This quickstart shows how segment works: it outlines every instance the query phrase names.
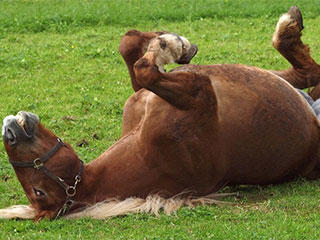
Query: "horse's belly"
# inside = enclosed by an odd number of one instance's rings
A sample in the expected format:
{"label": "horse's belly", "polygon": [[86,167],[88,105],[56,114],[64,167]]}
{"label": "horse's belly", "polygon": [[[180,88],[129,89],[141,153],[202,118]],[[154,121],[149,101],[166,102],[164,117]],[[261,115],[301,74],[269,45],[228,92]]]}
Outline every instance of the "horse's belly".
{"label": "horse's belly", "polygon": [[146,101],[144,114],[138,134],[141,148],[142,156],[151,169],[156,168],[169,178],[174,180],[186,189],[193,190],[199,193],[207,193],[214,190],[216,186],[224,175],[224,171],[225,167],[218,161],[220,152],[218,144],[213,144],[216,136],[215,131],[215,126],[213,123],[214,113],[211,120],[209,115],[208,120],[202,123],[198,120],[198,116],[192,111],[179,110],[156,95],[149,95]]}
{"label": "horse's belly", "polygon": [[[252,71],[254,75],[238,80],[233,76],[228,79],[228,75],[223,72],[222,77],[213,77],[212,84],[217,98],[218,110],[218,120],[214,121],[208,117],[208,123],[200,123],[191,111],[183,111],[174,107],[156,95],[146,90],[141,95],[141,100],[137,97],[127,108],[127,121],[124,118],[124,126],[127,122],[127,134],[134,131],[137,136],[140,154],[150,169],[156,168],[169,178],[188,188],[193,188],[205,192],[211,188],[214,189],[222,183],[227,181],[240,184],[264,184],[282,181],[292,176],[297,176],[301,174],[313,164],[311,159],[318,147],[318,121],[300,95],[293,90],[287,83],[282,82],[276,77],[264,71],[258,72],[260,76],[256,77],[257,71],[251,69],[245,70],[245,76]],[[131,115],[135,114],[132,121],[130,121]],[[211,114],[214,119],[215,114]],[[136,104],[140,104],[137,108]]]}
{"label": "horse's belly", "polygon": [[298,93],[286,83],[279,81],[266,73],[267,78],[262,75],[261,79],[256,79],[257,83],[248,81],[246,84],[234,82],[219,81],[212,81],[218,100],[219,132],[219,141],[223,143],[222,148],[222,155],[229,167],[227,179],[232,183],[245,184],[262,184],[278,182],[302,174],[312,163],[311,156],[316,154],[318,143],[318,121],[310,109]]}

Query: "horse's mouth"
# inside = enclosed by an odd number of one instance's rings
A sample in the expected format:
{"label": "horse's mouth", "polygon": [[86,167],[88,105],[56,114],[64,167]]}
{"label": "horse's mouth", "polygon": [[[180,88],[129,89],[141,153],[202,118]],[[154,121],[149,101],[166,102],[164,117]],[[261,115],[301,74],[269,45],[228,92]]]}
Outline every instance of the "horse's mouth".
{"label": "horse's mouth", "polygon": [[11,145],[13,145],[21,141],[32,138],[34,134],[34,130],[35,126],[39,121],[39,120],[38,116],[32,113],[20,111],[21,112],[18,112],[16,116],[11,115],[6,117],[3,121],[2,132],[3,140]]}
{"label": "horse's mouth", "polygon": [[26,130],[25,118],[24,117],[22,112],[18,112],[18,113],[15,117],[17,122],[26,133],[27,133]]}

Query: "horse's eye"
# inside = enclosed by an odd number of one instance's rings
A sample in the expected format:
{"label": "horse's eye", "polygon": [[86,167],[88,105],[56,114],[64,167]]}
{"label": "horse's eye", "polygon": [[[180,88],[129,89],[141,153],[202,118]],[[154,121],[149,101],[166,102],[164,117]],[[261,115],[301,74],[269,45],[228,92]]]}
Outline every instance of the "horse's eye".
{"label": "horse's eye", "polygon": [[42,197],[46,195],[43,191],[39,190],[40,189],[33,188],[34,192],[37,197]]}

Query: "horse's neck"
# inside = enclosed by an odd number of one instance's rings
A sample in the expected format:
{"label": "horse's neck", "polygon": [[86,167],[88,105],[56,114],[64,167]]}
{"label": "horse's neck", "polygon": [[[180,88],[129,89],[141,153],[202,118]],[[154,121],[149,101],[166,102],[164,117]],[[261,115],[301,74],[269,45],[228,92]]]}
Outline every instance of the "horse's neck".
{"label": "horse's neck", "polygon": [[157,174],[150,175],[149,170],[145,163],[145,159],[141,156],[143,155],[134,135],[130,135],[130,136],[122,138],[99,157],[95,160],[85,166],[83,178],[83,182],[79,186],[79,191],[78,200],[93,203],[102,201],[108,198],[118,197],[122,199],[131,196],[138,196],[145,193],[143,192],[148,190],[148,184],[154,182],[158,178]]}

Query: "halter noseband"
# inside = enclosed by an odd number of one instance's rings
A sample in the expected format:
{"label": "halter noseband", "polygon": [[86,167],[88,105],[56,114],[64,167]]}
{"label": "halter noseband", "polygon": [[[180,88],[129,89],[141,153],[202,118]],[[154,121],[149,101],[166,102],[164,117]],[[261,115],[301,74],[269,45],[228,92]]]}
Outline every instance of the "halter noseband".
{"label": "halter noseband", "polygon": [[69,147],[59,138],[57,138],[57,142],[55,146],[48,151],[43,157],[34,159],[33,161],[29,162],[16,162],[9,160],[12,166],[16,167],[27,168],[32,167],[40,171],[52,180],[58,184],[65,190],[66,196],[67,196],[64,204],[60,210],[58,212],[55,218],[61,217],[62,216],[66,214],[70,209],[74,202],[71,198],[76,195],[76,188],[78,183],[81,182],[81,177],[83,172],[84,166],[83,162],[84,161],[80,160],[80,168],[78,173],[75,177],[75,182],[73,186],[72,185],[68,185],[63,179],[57,176],[47,169],[44,165],[44,163],[48,160],[62,147]]}

